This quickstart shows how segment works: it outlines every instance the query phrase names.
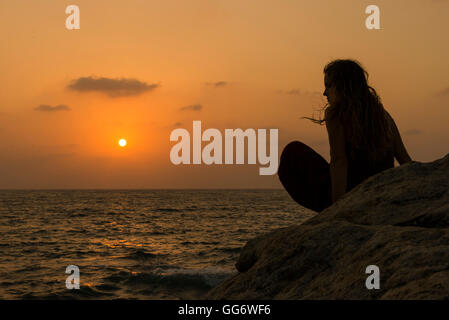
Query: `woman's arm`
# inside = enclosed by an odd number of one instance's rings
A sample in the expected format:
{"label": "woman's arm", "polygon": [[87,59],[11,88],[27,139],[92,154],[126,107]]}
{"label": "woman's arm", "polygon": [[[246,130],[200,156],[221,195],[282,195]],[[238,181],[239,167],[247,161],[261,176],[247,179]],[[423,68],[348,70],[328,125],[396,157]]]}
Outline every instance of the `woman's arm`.
{"label": "woman's arm", "polygon": [[404,145],[399,131],[393,119],[389,114],[387,111],[387,114],[390,120],[391,126],[392,124],[393,138],[394,156],[400,165],[401,165],[408,162],[412,160],[407,151]]}
{"label": "woman's arm", "polygon": [[345,151],[345,140],[343,127],[340,122],[334,119],[328,119],[325,116],[327,130],[329,139],[330,151],[330,170],[332,190],[332,202],[335,203],[342,195],[346,193],[347,181],[347,159]]}

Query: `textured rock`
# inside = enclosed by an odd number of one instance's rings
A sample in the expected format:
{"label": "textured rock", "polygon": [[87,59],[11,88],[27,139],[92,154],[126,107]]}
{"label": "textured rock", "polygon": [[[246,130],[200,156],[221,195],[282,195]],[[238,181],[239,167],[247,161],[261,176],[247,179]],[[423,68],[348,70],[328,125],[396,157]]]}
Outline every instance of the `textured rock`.
{"label": "textured rock", "polygon": [[[367,179],[333,205],[300,225],[279,229],[251,240],[244,247],[236,264],[239,273],[208,292],[207,299],[449,299],[449,153],[446,157],[430,163],[411,162],[399,167],[387,170]],[[368,290],[364,284],[368,276],[365,272],[367,265],[377,265],[380,269],[380,290]]]}

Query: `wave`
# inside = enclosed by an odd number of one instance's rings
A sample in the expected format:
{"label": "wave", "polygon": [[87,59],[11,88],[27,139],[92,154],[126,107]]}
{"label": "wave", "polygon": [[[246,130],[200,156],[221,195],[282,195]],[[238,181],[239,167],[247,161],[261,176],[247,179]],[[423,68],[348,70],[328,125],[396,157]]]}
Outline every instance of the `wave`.
{"label": "wave", "polygon": [[210,267],[203,269],[187,269],[170,266],[170,268],[162,268],[159,273],[155,270],[147,272],[116,271],[115,273],[102,279],[95,285],[81,282],[79,290],[75,290],[59,289],[53,292],[39,293],[26,293],[21,295],[21,299],[113,299],[134,298],[145,299],[201,299],[208,291],[236,273],[223,269],[215,267]]}
{"label": "wave", "polygon": [[109,286],[113,281],[115,286],[119,286],[118,281],[122,286],[129,287],[145,287],[155,292],[164,292],[168,290],[176,291],[189,290],[208,290],[214,287],[236,272],[216,267],[209,267],[202,269],[187,269],[176,267],[167,268],[155,268],[150,272],[122,272],[104,279]]}
{"label": "wave", "polygon": [[178,209],[174,208],[158,208],[154,210],[157,212],[182,212],[183,210]]}
{"label": "wave", "polygon": [[151,253],[143,249],[132,249],[132,252],[129,253],[124,256],[120,257],[123,259],[143,260],[156,259],[154,258],[166,256],[165,254],[159,254]]}
{"label": "wave", "polygon": [[221,248],[216,248],[216,250],[218,250],[222,252],[229,253],[239,253],[241,251],[242,247],[223,247]]}
{"label": "wave", "polygon": [[205,208],[203,208],[196,206],[186,206],[188,207],[178,208],[169,208],[171,207],[165,208],[160,208],[154,209],[154,211],[159,212],[187,212],[196,211],[200,211]]}

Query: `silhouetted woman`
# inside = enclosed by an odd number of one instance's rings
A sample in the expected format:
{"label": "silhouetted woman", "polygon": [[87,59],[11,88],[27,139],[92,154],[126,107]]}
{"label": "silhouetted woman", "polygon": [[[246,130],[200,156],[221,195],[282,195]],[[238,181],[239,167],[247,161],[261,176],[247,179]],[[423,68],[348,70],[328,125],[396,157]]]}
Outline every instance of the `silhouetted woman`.
{"label": "silhouetted woman", "polygon": [[394,167],[394,157],[401,165],[411,160],[402,141],[399,131],[393,119],[384,108],[379,97],[374,89],[367,84],[368,73],[362,68],[358,62],[351,60],[334,60],[324,67],[324,81],[325,89],[323,94],[328,100],[328,104],[324,107],[325,113],[324,119],[316,119],[304,117],[318,124],[326,124],[329,139],[330,151],[330,164],[316,152],[306,145],[298,141],[291,142],[283,150],[278,171],[279,177],[283,185],[293,199],[305,207],[319,212],[338,200],[341,196],[369,177],[386,169]]}

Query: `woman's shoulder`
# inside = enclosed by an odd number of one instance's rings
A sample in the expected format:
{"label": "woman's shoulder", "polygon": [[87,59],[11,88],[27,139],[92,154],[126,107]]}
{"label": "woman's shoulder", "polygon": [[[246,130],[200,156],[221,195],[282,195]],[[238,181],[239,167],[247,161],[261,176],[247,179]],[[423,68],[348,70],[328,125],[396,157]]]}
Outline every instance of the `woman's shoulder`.
{"label": "woman's shoulder", "polygon": [[329,106],[325,108],[324,113],[325,111],[325,118],[329,117],[334,112],[332,111],[336,108],[333,108],[333,107],[329,105]]}
{"label": "woman's shoulder", "polygon": [[386,118],[389,123],[390,125],[390,123],[394,123],[394,121],[392,117],[386,109],[384,107],[383,111],[384,109],[384,113]]}
{"label": "woman's shoulder", "polygon": [[387,121],[388,129],[389,133],[391,134],[393,139],[397,139],[398,130],[397,129],[396,124],[393,118],[390,114],[386,109],[384,109],[385,117]]}
{"label": "woman's shoulder", "polygon": [[330,106],[325,109],[325,114],[324,118],[327,124],[328,123],[335,123],[337,119],[335,112],[335,107]]}
{"label": "woman's shoulder", "polygon": [[345,140],[346,135],[345,132],[344,127],[339,119],[335,114],[334,112],[335,110],[331,108],[333,107],[328,107],[325,111],[325,122],[326,126],[329,136],[330,139],[335,140],[341,140],[341,141]]}

